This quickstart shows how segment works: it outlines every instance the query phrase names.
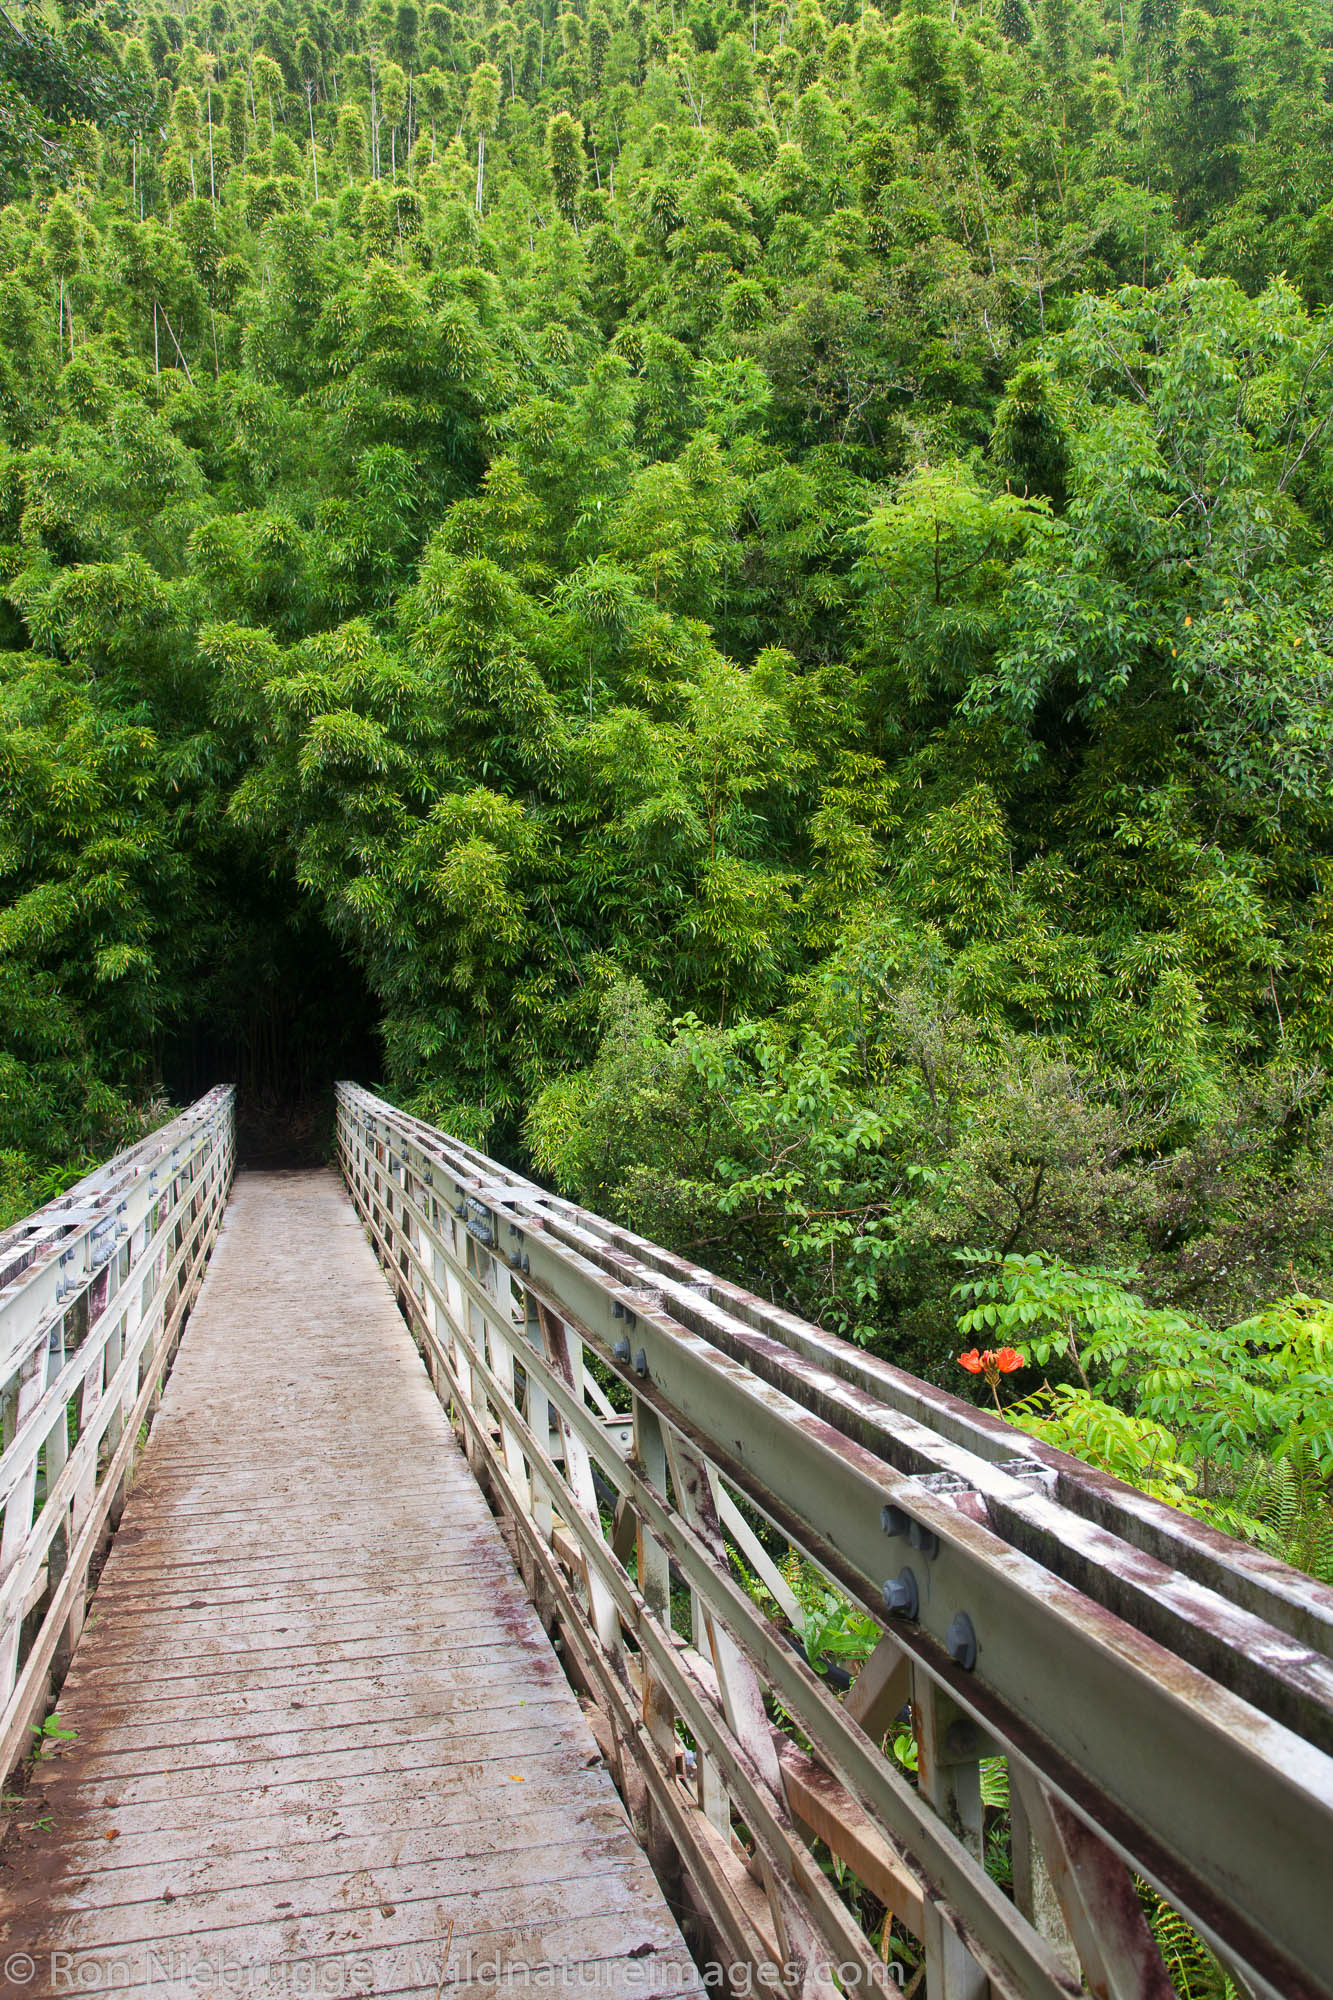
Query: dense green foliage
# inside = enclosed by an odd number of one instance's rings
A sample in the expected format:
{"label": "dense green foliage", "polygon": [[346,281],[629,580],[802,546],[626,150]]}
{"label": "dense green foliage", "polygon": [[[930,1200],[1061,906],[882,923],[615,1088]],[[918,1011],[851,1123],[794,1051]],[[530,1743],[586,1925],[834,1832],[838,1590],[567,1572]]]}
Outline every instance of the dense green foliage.
{"label": "dense green foliage", "polygon": [[1149,1308],[1112,1273],[1070,1267],[1038,1255],[993,1254],[973,1259],[977,1271],[957,1288],[969,1305],[959,1322],[963,1334],[1010,1347],[1006,1376],[1053,1363],[1066,1363],[1078,1380],[1049,1382],[1003,1410],[1010,1420],[1048,1441],[1333,1583],[1333,1515],[1326,1499],[1333,1468],[1333,1307],[1298,1295],[1229,1328],[1218,1328],[1171,1307]]}
{"label": "dense green foliage", "polygon": [[917,1368],[954,1380],[956,1252],[969,1249],[1135,1269],[1146,1301],[1221,1327],[1279,1295],[1333,1291],[1333,427],[1332,22],[1314,0],[901,0],[901,5],[507,0],[219,0],[178,11],[111,1],[61,20],[30,9],[0,22],[0,879],[0,1142],[11,1209],[37,1196],[46,1174],[126,1130],[182,1039],[253,1030],[304,965],[325,1025],[372,996],[388,1088],[418,1109]]}

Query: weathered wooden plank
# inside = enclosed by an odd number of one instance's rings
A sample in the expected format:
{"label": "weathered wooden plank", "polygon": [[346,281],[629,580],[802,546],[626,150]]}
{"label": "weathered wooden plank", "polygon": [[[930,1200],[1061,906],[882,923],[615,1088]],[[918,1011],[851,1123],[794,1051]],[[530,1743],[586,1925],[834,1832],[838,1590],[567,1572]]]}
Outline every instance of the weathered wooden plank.
{"label": "weathered wooden plank", "polygon": [[193,1995],[211,1990],[201,1961],[245,1967],[248,1992],[307,1990],[346,1953],[370,1952],[367,1983],[329,1990],[410,1994],[494,1990],[494,1975],[476,1972],[487,1952],[511,1991],[594,1986],[607,1999],[666,2000],[702,1991],[679,1933],[633,1835],[582,1714],[533,1612],[348,1203],[330,1175],[271,1175],[240,1181],[59,1707],[74,1734],[38,1766],[3,1880],[4,1949],[33,1954],[32,1995],[78,1986],[77,1966],[120,1961],[111,1985]]}
{"label": "weathered wooden plank", "polygon": [[494,1812],[508,1784],[526,1781],[528,1771],[544,1763],[551,1747],[549,1731],[529,1731],[521,1739],[507,1738],[494,1747],[455,1746],[453,1753],[438,1740],[392,1745],[362,1746],[253,1759],[241,1764],[211,1763],[132,1776],[129,1771],[93,1774],[81,1782],[97,1796],[123,1800],[166,1801],[206,1791],[216,1798],[229,1793],[260,1795],[273,1784],[303,1782],[326,1785],[378,1773],[441,1773],[440,1782],[471,1787],[479,1811]]}
{"label": "weathered wooden plank", "polygon": [[[117,1792],[114,1806],[98,1800],[66,1815],[61,1799],[44,1799],[45,1809],[52,1814],[63,1852],[73,1852],[78,1840],[88,1840],[95,1849],[113,1826],[120,1838],[105,1850],[105,1867],[115,1866],[125,1843],[145,1834],[162,1854],[185,1857],[205,1853],[200,1834],[227,1828],[228,1853],[243,1836],[258,1846],[280,1837],[299,1842],[310,1836],[331,1840],[380,1828],[391,1811],[395,1827],[406,1829],[423,1825],[438,1829],[465,1822],[490,1827],[478,1819],[475,1797],[465,1788],[443,1793],[436,1770],[429,1766],[417,1776],[386,1773],[323,1785],[317,1798],[299,1781],[222,1796],[204,1792],[170,1802],[127,1800]],[[522,1800],[529,1813],[570,1797],[569,1770],[545,1766],[528,1781]],[[583,1812],[603,1809],[564,1807],[569,1824],[580,1824]],[[622,1812],[618,1802],[604,1810]]]}
{"label": "weathered wooden plank", "polygon": [[[140,1708],[159,1700],[172,1701],[193,1693],[199,1697],[272,1688],[320,1687],[335,1677],[342,1683],[364,1682],[381,1688],[396,1684],[403,1671],[442,1674],[461,1689],[480,1679],[486,1685],[494,1647],[465,1649],[424,1647],[412,1654],[360,1656],[352,1653],[335,1665],[321,1659],[284,1662],[279,1655],[273,1665],[261,1666],[250,1661],[224,1669],[163,1675],[139,1700],[136,1692],[143,1684],[130,1667],[105,1676],[99,1691],[109,1712],[119,1705]],[[548,1645],[519,1647],[516,1641],[510,1651],[520,1651],[536,1671],[551,1659]]]}
{"label": "weathered wooden plank", "polygon": [[490,1845],[444,1856],[422,1853],[405,1862],[397,1859],[398,1838],[364,1841],[353,1851],[323,1849],[323,1867],[294,1867],[286,1849],[274,1850],[261,1871],[251,1851],[230,1867],[222,1855],[194,1878],[154,1863],[104,1876],[92,1865],[80,1886],[78,1911],[65,1920],[78,1926],[89,1910],[100,1909],[103,1937],[192,1936],[204,1921],[217,1929],[281,1910],[316,1919],[329,1908],[403,1911],[426,1898],[455,1911],[460,1926],[480,1896],[488,1923],[506,1924],[532,1914],[546,1898],[555,1911],[563,1907],[570,1880],[595,1884],[590,1908],[604,1915],[635,1912],[634,1884],[616,1880],[616,1862],[625,1837],[623,1825],[599,1836],[535,1838],[525,1822],[505,1850],[504,1882],[497,1882],[496,1854]]}
{"label": "weathered wooden plank", "polygon": [[[363,1594],[347,1589],[329,1592],[327,1597],[292,1595],[239,1607],[227,1600],[220,1608],[197,1598],[181,1609],[112,1609],[101,1621],[107,1645],[114,1650],[125,1633],[127,1643],[134,1644],[142,1631],[153,1628],[172,1633],[173,1649],[218,1642],[217,1611],[224,1608],[227,1615],[226,1639],[242,1633],[259,1643],[268,1635],[288,1635],[301,1628],[293,1623],[293,1614],[307,1613],[347,1621],[348,1636],[379,1636]],[[450,1590],[451,1613],[458,1619],[456,1630],[478,1633],[494,1629],[491,1617],[496,1579],[486,1590]],[[394,1638],[439,1632],[439,1622],[433,1608],[414,1596],[409,1609],[391,1594],[383,1600],[383,1613],[402,1621],[393,1628]]]}
{"label": "weathered wooden plank", "polygon": [[[153,1993],[199,1993],[199,1985],[189,1983],[188,1969],[200,1961],[223,1961],[246,1975],[250,1984],[233,1984],[231,1991],[329,1991],[315,1983],[304,1989],[299,1983],[303,1968],[316,1968],[341,1958],[347,1966],[375,1948],[386,1968],[418,1973],[420,1990],[434,1991],[435,1979],[425,1977],[433,1963],[437,1979],[443,1946],[449,1945],[449,1962],[458,1973],[480,1960],[498,1967],[504,1993],[510,1977],[532,1968],[612,1957],[660,1957],[678,1978],[689,1969],[689,1956],[676,1931],[674,1938],[650,1917],[577,1908],[578,1901],[592,1901],[586,1887],[581,1898],[576,1887],[568,1896],[569,1914],[493,1926],[474,1908],[468,1927],[450,1929],[450,1911],[443,1903],[427,1899],[384,1918],[377,1906],[331,1909],[317,1919],[282,1913],[267,1922],[195,1931],[157,1943],[140,1937],[109,1940],[95,1949],[65,1937],[37,1959],[40,1975],[57,1952],[102,1965],[119,1961],[132,1976],[117,1983],[117,1990],[150,1984]],[[159,1966],[177,1964],[188,1970],[180,1982],[152,1977],[154,1958]],[[565,1983],[557,1975],[547,1992],[564,1991]],[[203,1991],[227,1991],[220,1981]],[[42,1991],[35,1978],[26,1990]],[[56,1978],[52,1989],[69,1991]]]}
{"label": "weathered wooden plank", "polygon": [[[209,1706],[213,1717],[278,1714],[304,1705],[309,1683],[273,1681],[255,1685],[242,1676],[231,1691],[212,1691]],[[127,1723],[147,1730],[167,1729],[183,1719],[196,1726],[200,1696],[193,1683],[186,1683],[186,1693],[163,1693],[150,1700],[137,1700],[128,1682],[102,1705],[108,1717],[121,1710]],[[455,1696],[454,1712],[490,1703],[491,1685],[483,1666],[445,1671],[419,1669],[423,1685],[437,1683],[441,1694]],[[368,1702],[380,1716],[388,1712],[397,1696],[397,1674],[380,1673],[369,1676],[338,1675],[338,1704]],[[538,1685],[543,1685],[543,1663],[538,1655],[531,1662]],[[550,1664],[551,1686],[560,1669]],[[521,1703],[535,1698],[534,1693],[520,1696]]]}
{"label": "weathered wooden plank", "polygon": [[[327,1651],[328,1638],[303,1629],[299,1606],[283,1621],[244,1627],[237,1624],[227,1607],[224,1627],[193,1626],[181,1632],[169,1621],[150,1619],[132,1622],[125,1631],[117,1621],[107,1621],[101,1629],[109,1665],[138,1657],[139,1634],[160,1644],[169,1643],[174,1663],[185,1665],[241,1656],[306,1655]],[[412,1620],[399,1632],[386,1633],[376,1628],[371,1607],[356,1606],[354,1616],[345,1612],[346,1623],[338,1619],[339,1637],[349,1645],[377,1646],[374,1656],[388,1660],[401,1657],[405,1642],[429,1640],[439,1623],[426,1618]],[[494,1658],[495,1638],[493,1623],[483,1624],[472,1611],[464,1611],[463,1634],[480,1640],[479,1635],[489,1632]],[[328,1623],[322,1612],[310,1616],[309,1624]],[[503,1660],[496,1659],[497,1672],[503,1675]]]}
{"label": "weathered wooden plank", "polygon": [[[165,1829],[157,1824],[127,1831],[117,1815],[118,1840],[109,1847],[104,1839],[73,1839],[65,1848],[70,1874],[90,1877],[84,1896],[87,1901],[140,1900],[202,1886],[229,1887],[256,1880],[291,1879],[328,1872],[333,1851],[342,1869],[466,1858],[492,1852],[491,1832],[470,1810],[450,1819],[441,1816],[438,1799],[408,1800],[392,1835],[385,1840],[382,1798],[363,1808],[330,1808],[318,1813],[251,1816],[235,1823],[215,1856],[198,1853],[197,1829]],[[626,1822],[619,1807],[588,1807],[573,1815],[562,1805],[560,1787],[534,1788],[525,1797],[525,1815],[513,1826],[516,1845],[548,1847],[580,1841],[590,1846],[622,1834]],[[180,1834],[175,1845],[164,1836],[171,1830]]]}
{"label": "weathered wooden plank", "polygon": [[[286,1673],[316,1676],[358,1667],[367,1675],[390,1670],[398,1663],[419,1659],[462,1669],[495,1661],[494,1634],[457,1646],[442,1641],[433,1643],[427,1634],[409,1651],[401,1650],[391,1638],[379,1638],[356,1645],[349,1641],[334,1667],[318,1646],[274,1647],[265,1653],[250,1653],[244,1664],[184,1666],[167,1658],[159,1668],[157,1685],[165,1688],[177,1682],[213,1683],[240,1675],[245,1685],[258,1684],[262,1676]],[[100,1685],[110,1688],[119,1681],[142,1684],[142,1674],[135,1676],[136,1655],[127,1655],[123,1665],[108,1658],[106,1674],[99,1677]],[[550,1653],[544,1639],[511,1639],[506,1655],[537,1653],[543,1647]],[[76,1684],[66,1683],[71,1697],[85,1685],[82,1681]]]}
{"label": "weathered wooden plank", "polygon": [[455,1752],[473,1759],[500,1757],[515,1763],[539,1755],[559,1725],[563,1702],[535,1700],[526,1711],[516,1706],[465,1710],[462,1723],[426,1724],[418,1710],[402,1706],[394,1719],[362,1722],[354,1728],[355,1752],[345,1748],[349,1731],[337,1722],[292,1726],[305,1721],[305,1714],[285,1717],[287,1726],[271,1732],[243,1727],[234,1734],[220,1736],[212,1716],[201,1721],[194,1740],[173,1743],[144,1738],[111,1748],[91,1749],[77,1761],[81,1782],[103,1784],[135,1782],[201,1769],[221,1777],[256,1762],[272,1765],[323,1759],[327,1754],[387,1756],[427,1747],[447,1761]]}
{"label": "weathered wooden plank", "polygon": [[[301,1558],[230,1563],[204,1558],[196,1570],[208,1573],[214,1602],[246,1601],[257,1593],[293,1590],[300,1592],[345,1588],[345,1573],[336,1541],[321,1563],[312,1539],[305,1542]],[[198,1575],[177,1559],[167,1569],[142,1574],[125,1566],[107,1598],[119,1608],[187,1605],[197,1594]],[[389,1551],[396,1562],[418,1557],[431,1562],[442,1579],[504,1576],[507,1570],[498,1563],[489,1571],[476,1556],[466,1555],[456,1563],[447,1559],[452,1552],[439,1552],[438,1540],[413,1542],[398,1536]]]}

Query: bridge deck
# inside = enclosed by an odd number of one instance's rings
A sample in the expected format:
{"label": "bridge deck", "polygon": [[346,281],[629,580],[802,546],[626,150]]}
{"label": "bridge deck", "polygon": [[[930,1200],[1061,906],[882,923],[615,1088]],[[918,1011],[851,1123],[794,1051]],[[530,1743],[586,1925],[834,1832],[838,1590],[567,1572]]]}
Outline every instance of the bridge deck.
{"label": "bridge deck", "polygon": [[701,1991],[677,1928],[627,1822],[584,1718],[529,1604],[346,1197],[331,1174],[254,1174],[240,1180],[58,1708],[75,1735],[40,1763],[7,1852],[3,1955],[11,1982],[36,1993],[146,1986],[161,1993],[453,1993],[507,1991],[657,1996]]}

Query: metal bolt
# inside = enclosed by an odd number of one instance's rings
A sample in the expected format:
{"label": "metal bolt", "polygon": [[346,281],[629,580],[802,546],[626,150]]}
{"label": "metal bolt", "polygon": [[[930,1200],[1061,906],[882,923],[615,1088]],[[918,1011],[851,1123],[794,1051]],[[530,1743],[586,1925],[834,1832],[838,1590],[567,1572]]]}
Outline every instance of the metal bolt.
{"label": "metal bolt", "polygon": [[634,1368],[637,1375],[644,1379],[648,1374],[648,1363],[645,1349],[641,1348],[634,1358]]}
{"label": "metal bolt", "polygon": [[884,1533],[891,1537],[905,1536],[912,1547],[928,1558],[933,1558],[938,1554],[939,1544],[938,1537],[930,1530],[909,1516],[904,1509],[892,1504],[887,1504],[882,1508],[881,1523]]}
{"label": "metal bolt", "polygon": [[882,1591],[885,1607],[891,1614],[915,1621],[919,1612],[919,1592],[915,1575],[910,1567],[905,1567],[896,1578],[890,1579],[883,1584]]}
{"label": "metal bolt", "polygon": [[928,1559],[933,1559],[939,1552],[939,1538],[930,1530],[915,1520],[909,1522],[907,1533],[909,1545],[916,1549]]}
{"label": "metal bolt", "polygon": [[951,1621],[946,1634],[946,1647],[955,1664],[965,1671],[970,1672],[974,1670],[977,1656],[977,1640],[974,1626],[968,1614],[960,1610]]}
{"label": "metal bolt", "polygon": [[616,1342],[612,1350],[613,1359],[622,1364],[627,1364],[630,1360],[631,1352],[630,1343],[626,1335]]}

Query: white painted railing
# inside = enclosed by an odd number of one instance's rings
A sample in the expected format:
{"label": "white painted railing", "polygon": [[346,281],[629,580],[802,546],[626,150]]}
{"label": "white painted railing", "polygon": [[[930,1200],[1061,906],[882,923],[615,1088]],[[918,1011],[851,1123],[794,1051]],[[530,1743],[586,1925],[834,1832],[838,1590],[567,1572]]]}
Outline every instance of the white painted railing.
{"label": "white painted railing", "polygon": [[[1151,1884],[1227,1964],[1238,1994],[1297,2000],[1333,1995],[1333,1933],[1326,1907],[1333,1829],[1333,1593],[563,1200],[353,1086],[339,1086],[339,1149],[347,1183],[478,1474],[512,1535],[529,1592],[588,1696],[619,1785],[660,1875],[702,1927],[713,1956],[794,1997],[886,1987],[894,1976],[856,1917],[875,1898],[893,1915],[898,1978],[915,1957],[930,2000],[1071,2000],[1086,1991],[1120,2000],[1171,2000],[1175,1989],[1143,1910],[1138,1884]],[[785,1554],[876,1625],[878,1638],[844,1700],[793,1646],[779,1619],[796,1610]],[[983,1762],[1008,1785],[1012,1881],[997,1880],[982,1798]],[[915,1780],[885,1745],[897,1716],[916,1744]]]}
{"label": "white painted railing", "polygon": [[59,1674],[84,1622],[90,1565],[121,1506],[145,1422],[151,1419],[183,1320],[195,1297],[231,1182],[234,1160],[233,1092],[222,1087],[0,1237],[0,1404],[4,1447],[0,1462],[0,1771],[6,1773],[30,1745],[32,1727],[42,1714],[53,1673]]}

